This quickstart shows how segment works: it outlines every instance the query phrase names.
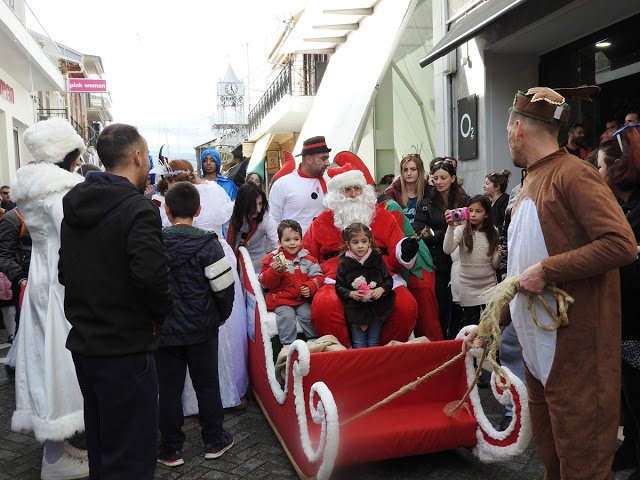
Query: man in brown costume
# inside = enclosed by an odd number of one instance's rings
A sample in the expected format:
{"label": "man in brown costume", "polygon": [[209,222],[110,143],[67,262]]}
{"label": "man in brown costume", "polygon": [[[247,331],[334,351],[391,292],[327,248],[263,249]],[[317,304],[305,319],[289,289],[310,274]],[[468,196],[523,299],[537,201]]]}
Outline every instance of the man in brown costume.
{"label": "man in brown costume", "polygon": [[[635,238],[615,198],[596,170],[558,146],[557,139],[560,122],[567,120],[569,106],[565,102],[565,97],[584,97],[599,90],[597,86],[552,90],[545,87],[536,87],[516,95],[507,126],[509,148],[515,165],[527,169],[528,174],[512,212],[512,219],[509,229],[508,276],[520,275],[517,287],[519,292],[510,305],[510,311],[523,351],[534,441],[545,468],[545,479],[608,479],[616,445],[620,398],[620,352],[621,336],[619,267],[633,261],[637,254]],[[541,294],[545,285],[554,282],[576,300],[568,310],[569,325],[553,330],[544,330],[536,325],[527,309],[528,293]],[[534,305],[539,321],[552,326],[553,320],[536,299]],[[553,297],[545,292],[544,297],[551,306],[555,305]]]}

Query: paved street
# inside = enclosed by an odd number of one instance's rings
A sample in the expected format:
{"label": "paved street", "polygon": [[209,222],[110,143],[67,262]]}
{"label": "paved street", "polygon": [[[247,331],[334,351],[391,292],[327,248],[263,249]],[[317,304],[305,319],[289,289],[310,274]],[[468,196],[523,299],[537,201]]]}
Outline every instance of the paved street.
{"label": "paved street", "polygon": [[[296,473],[262,413],[255,401],[251,400],[248,409],[238,412],[225,412],[225,428],[234,435],[237,444],[219,459],[205,460],[201,455],[202,445],[200,439],[197,417],[188,417],[185,422],[186,442],[184,450],[185,465],[174,468],[159,466],[155,479],[230,479],[267,479],[271,480],[298,479]],[[505,463],[494,465],[481,464],[467,449],[462,449],[413,457],[396,459],[336,469],[332,478],[338,480],[376,480],[435,479],[459,480],[468,479],[525,480],[542,479],[543,471],[534,448],[531,444],[524,454]],[[0,369],[0,470],[0,480],[38,480],[42,453],[42,447],[31,434],[11,432],[10,421],[15,405],[15,391],[13,383],[6,377],[4,369]],[[495,425],[502,419],[502,408],[490,396],[490,389],[483,389],[481,395],[489,418]],[[615,480],[626,479],[630,471],[616,473]],[[0,349],[0,359],[5,357],[8,347],[4,344]],[[0,339],[6,339],[6,331],[0,330]]]}

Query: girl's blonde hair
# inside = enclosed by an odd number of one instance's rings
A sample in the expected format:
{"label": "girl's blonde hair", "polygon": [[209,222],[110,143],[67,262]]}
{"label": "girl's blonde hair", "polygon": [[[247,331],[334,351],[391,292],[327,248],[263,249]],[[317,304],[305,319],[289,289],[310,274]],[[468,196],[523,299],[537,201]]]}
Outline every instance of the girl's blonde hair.
{"label": "girl's blonde hair", "polygon": [[402,157],[400,164],[400,177],[402,197],[403,207],[407,206],[409,199],[406,190],[406,184],[402,172],[405,165],[410,161],[414,161],[418,171],[418,177],[416,186],[417,200],[417,206],[421,203],[425,193],[424,189],[425,179],[425,170],[424,165],[419,154],[407,154]]}
{"label": "girl's blonde hair", "polygon": [[370,242],[371,249],[377,253],[381,253],[379,248],[376,243],[373,236],[372,232],[369,227],[361,223],[354,223],[345,228],[341,233],[344,244],[342,255],[348,250],[348,244],[351,238],[355,235],[359,233],[363,233],[366,235]]}

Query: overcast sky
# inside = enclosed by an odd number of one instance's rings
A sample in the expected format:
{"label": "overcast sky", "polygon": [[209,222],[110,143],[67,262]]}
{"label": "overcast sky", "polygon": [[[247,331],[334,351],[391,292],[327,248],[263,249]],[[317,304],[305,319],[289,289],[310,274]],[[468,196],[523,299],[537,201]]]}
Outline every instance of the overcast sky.
{"label": "overcast sky", "polygon": [[156,158],[160,144],[167,144],[163,153],[172,158],[187,158],[186,154],[193,155],[193,147],[213,139],[211,117],[216,109],[217,82],[224,76],[229,62],[240,80],[246,81],[248,71],[252,81],[251,104],[256,104],[264,89],[264,81],[253,82],[269,70],[264,61],[273,44],[275,34],[284,21],[304,0],[244,0],[222,1],[181,0],[176,2],[161,2],[149,0],[110,0],[106,2],[79,0],[25,0],[43,26],[38,25],[27,10],[27,27],[41,33],[45,30],[54,40],[82,53],[101,56],[108,88],[111,94],[114,121],[136,125],[149,142],[151,154]]}

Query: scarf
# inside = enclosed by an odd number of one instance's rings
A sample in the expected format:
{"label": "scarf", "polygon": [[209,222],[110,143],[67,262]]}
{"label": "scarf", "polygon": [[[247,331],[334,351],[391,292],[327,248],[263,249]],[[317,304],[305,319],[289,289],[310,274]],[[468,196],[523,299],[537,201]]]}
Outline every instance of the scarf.
{"label": "scarf", "polygon": [[372,250],[370,247],[367,252],[361,257],[359,257],[349,250],[346,251],[345,256],[346,256],[358,262],[362,265],[364,264],[366,260],[371,256]]}
{"label": "scarf", "polygon": [[303,178],[313,178],[317,179],[320,183],[320,185],[324,194],[328,193],[327,192],[327,188],[325,180],[323,176],[317,177],[303,173],[300,167],[298,167],[298,175]]}
{"label": "scarf", "polygon": [[[236,245],[237,238],[238,234],[235,230],[233,222],[230,221],[227,234],[227,242],[232,248],[236,257],[238,257],[239,247],[247,245],[250,239],[256,231],[258,224],[257,220],[253,219],[251,223],[250,230],[245,234],[240,235],[242,238],[238,244]],[[246,237],[242,236],[246,234]]]}

